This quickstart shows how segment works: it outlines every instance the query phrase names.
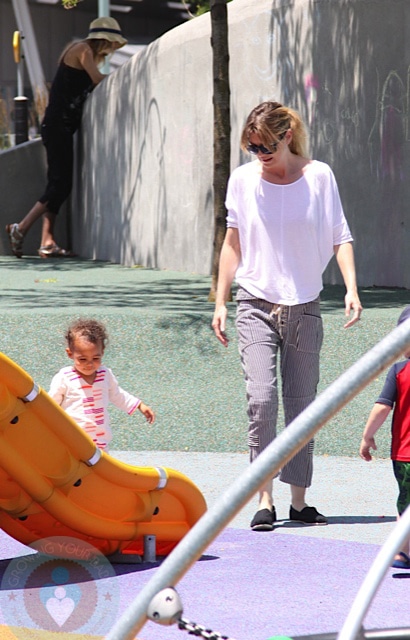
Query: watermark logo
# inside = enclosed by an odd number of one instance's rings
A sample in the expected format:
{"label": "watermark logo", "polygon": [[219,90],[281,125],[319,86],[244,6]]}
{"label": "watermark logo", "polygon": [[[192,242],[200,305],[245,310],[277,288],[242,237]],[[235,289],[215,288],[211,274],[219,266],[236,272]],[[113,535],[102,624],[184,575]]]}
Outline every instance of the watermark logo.
{"label": "watermark logo", "polygon": [[118,589],[115,571],[107,558],[93,546],[84,541],[67,537],[51,537],[29,545],[38,552],[12,559],[4,573],[1,585],[1,607],[6,624],[17,628],[14,632],[18,636],[18,627],[22,628],[22,638],[26,636],[26,628],[85,634],[105,635],[116,620],[119,600]]}

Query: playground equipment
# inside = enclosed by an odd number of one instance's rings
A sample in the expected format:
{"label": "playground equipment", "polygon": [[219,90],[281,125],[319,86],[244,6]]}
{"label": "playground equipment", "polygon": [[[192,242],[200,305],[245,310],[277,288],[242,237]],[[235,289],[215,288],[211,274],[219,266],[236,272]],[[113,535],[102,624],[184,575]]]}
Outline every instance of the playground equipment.
{"label": "playground equipment", "polygon": [[27,373],[5,355],[0,353],[0,528],[27,546],[46,537],[66,536],[84,540],[106,555],[119,554],[144,554],[144,538],[155,535],[157,555],[167,555],[187,533],[206,510],[205,500],[199,490],[190,479],[177,471],[160,467],[135,467],[121,463],[98,449],[88,436],[32,379]]}
{"label": "playground equipment", "polygon": [[[266,481],[277,473],[283,465],[297,453],[325,423],[407,349],[410,343],[410,320],[407,320],[388,335],[320,395],[275,439],[221,497],[218,501],[192,529],[168,557],[107,635],[105,640],[132,640],[145,623],[148,615],[162,624],[181,621],[182,605],[177,598],[168,603],[171,611],[163,608],[164,590],[175,585],[210,544]],[[360,627],[373,597],[397,550],[410,531],[410,512],[408,508],[380,552],[366,578],[343,628],[340,633],[304,636],[304,640],[357,640],[365,638],[377,638],[381,640],[389,640],[395,638],[410,638],[410,629],[397,629],[366,632]],[[195,625],[193,635],[214,640],[218,638],[229,638]],[[185,629],[190,630],[183,621]]]}

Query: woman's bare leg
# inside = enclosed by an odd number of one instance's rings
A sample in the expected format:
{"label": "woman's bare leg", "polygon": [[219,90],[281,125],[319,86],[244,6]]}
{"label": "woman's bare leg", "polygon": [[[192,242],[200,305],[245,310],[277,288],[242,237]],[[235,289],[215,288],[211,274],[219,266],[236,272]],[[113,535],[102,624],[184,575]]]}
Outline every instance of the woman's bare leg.
{"label": "woman's bare leg", "polygon": [[26,235],[29,230],[33,225],[41,216],[47,212],[47,203],[36,202],[32,208],[26,215],[18,224],[18,229],[21,234]]}
{"label": "woman's bare leg", "polygon": [[271,510],[273,505],[273,500],[272,496],[273,488],[273,483],[271,479],[267,484],[262,487],[259,492],[259,503],[258,510],[267,509]]}
{"label": "woman's bare leg", "polygon": [[41,246],[47,246],[55,244],[54,235],[54,227],[56,218],[56,214],[50,212],[47,208],[47,203],[36,202],[36,203],[18,225],[18,230],[24,237],[36,221],[43,215],[41,242]]}
{"label": "woman's bare leg", "polygon": [[42,247],[51,245],[55,244],[54,235],[54,227],[56,216],[55,214],[48,211],[46,211],[43,216],[43,220],[41,240],[41,245]]}
{"label": "woman's bare leg", "polygon": [[291,503],[293,508],[300,512],[304,508],[307,506],[305,501],[306,489],[305,487],[301,487],[294,485],[290,485],[291,493]]}

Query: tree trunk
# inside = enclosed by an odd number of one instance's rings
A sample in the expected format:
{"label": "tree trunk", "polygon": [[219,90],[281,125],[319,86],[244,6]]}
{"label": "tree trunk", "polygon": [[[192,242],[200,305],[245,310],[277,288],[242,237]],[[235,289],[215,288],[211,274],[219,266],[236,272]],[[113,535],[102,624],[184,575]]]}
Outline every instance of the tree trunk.
{"label": "tree trunk", "polygon": [[213,103],[214,125],[214,157],[213,184],[214,206],[214,232],[212,270],[212,282],[208,300],[213,302],[215,299],[219,269],[219,258],[226,231],[226,214],[225,201],[226,189],[230,171],[230,99],[228,29],[227,0],[211,0],[211,44],[213,52]]}

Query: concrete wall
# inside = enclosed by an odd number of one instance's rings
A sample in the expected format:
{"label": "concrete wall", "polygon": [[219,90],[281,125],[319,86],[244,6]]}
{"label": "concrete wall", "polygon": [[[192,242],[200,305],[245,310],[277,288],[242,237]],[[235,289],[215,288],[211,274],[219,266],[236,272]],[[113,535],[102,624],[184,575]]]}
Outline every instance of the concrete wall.
{"label": "concrete wall", "polygon": [[74,208],[78,215],[72,226],[77,229],[75,249],[83,255],[117,262],[207,273],[210,267],[210,252],[212,245],[212,96],[209,33],[209,15],[170,31],[132,59],[96,89],[85,109],[82,145],[83,161]]}
{"label": "concrete wall", "polygon": [[[237,0],[229,4],[232,108],[232,168],[247,160],[239,151],[240,130],[250,109],[264,99],[277,99],[299,109],[310,127],[312,156],[330,163],[335,172],[348,219],[355,237],[359,284],[410,287],[410,261],[409,180],[410,4],[405,0],[276,0]],[[166,33],[128,63],[96,90],[86,109],[83,142],[83,159],[74,209],[77,213],[75,245],[82,255],[124,263],[209,273],[211,262],[213,229],[212,194],[212,78],[209,14]],[[326,272],[327,282],[340,282],[334,263]]]}
{"label": "concrete wall", "polygon": [[[239,151],[240,130],[250,109],[264,99],[277,99],[299,109],[310,127],[312,156],[330,163],[336,175],[346,213],[354,235],[359,285],[410,287],[409,155],[410,65],[410,3],[406,0],[293,0],[236,0],[229,4],[232,108],[232,168],[247,160]],[[213,229],[212,192],[212,54],[210,44],[210,18],[209,13],[165,34],[127,63],[94,91],[85,109],[82,141],[82,162],[78,164],[73,204],[74,247],[84,257],[209,274],[211,264]],[[326,282],[340,282],[334,263],[326,271]]]}

